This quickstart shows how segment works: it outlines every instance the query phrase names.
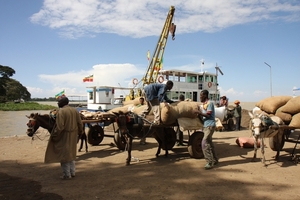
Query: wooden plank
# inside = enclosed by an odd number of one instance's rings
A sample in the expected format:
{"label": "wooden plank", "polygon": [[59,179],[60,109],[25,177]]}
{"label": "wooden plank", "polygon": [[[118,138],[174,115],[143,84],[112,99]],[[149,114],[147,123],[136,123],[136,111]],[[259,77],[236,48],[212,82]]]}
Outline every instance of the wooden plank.
{"label": "wooden plank", "polygon": [[288,129],[289,130],[300,129],[300,127],[295,127],[287,125],[283,125],[275,126],[277,125],[272,125],[268,128],[273,129]]}

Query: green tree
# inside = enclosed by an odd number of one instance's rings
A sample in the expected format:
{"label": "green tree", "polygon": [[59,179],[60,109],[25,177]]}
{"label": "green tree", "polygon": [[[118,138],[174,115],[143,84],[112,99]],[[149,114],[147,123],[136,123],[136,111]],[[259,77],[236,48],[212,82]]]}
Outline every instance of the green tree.
{"label": "green tree", "polygon": [[29,100],[31,99],[31,95],[28,91],[26,87],[25,87],[18,81],[14,79],[9,79],[7,83],[6,92],[7,100],[9,100],[9,101],[21,99],[25,100]]}
{"label": "green tree", "polygon": [[7,66],[4,66],[0,65],[0,76],[1,74],[0,81],[0,96],[6,96],[6,88],[7,82],[11,76],[13,76],[14,73],[15,75],[15,70]]}
{"label": "green tree", "polygon": [[8,100],[14,100],[21,99],[28,100],[31,98],[31,94],[27,91],[27,88],[22,85],[19,81],[9,78],[11,77],[15,74],[15,70],[8,66],[6,66],[0,65],[0,104],[1,102],[5,102]]}

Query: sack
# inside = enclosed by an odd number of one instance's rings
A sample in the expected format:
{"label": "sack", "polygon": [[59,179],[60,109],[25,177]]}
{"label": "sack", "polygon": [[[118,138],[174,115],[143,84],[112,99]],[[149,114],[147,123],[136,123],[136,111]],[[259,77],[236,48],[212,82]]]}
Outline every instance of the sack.
{"label": "sack", "polygon": [[[240,137],[236,139],[236,142],[239,147],[244,148],[254,148],[254,138],[252,137]],[[260,145],[260,139],[258,139],[258,143],[257,146],[259,149]]]}

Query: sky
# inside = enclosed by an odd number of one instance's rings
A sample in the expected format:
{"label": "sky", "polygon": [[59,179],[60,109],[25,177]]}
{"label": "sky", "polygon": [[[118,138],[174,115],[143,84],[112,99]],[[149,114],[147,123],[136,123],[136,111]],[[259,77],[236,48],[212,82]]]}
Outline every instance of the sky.
{"label": "sky", "polygon": [[[67,96],[78,95],[87,95],[87,87],[106,85],[127,87],[131,85],[133,78],[142,79],[148,67],[147,50],[151,54],[155,49],[170,7],[175,5],[175,12],[173,21],[176,25],[176,39],[172,40],[169,35],[163,58],[163,69],[176,69],[192,71],[201,71],[201,60],[204,59],[204,70],[209,72],[216,73],[215,66],[218,65],[224,74],[218,76],[220,95],[226,95],[231,102],[237,99],[246,102],[255,102],[271,96],[292,95],[300,95],[300,92],[293,92],[293,88],[300,88],[300,0],[220,0],[175,0],[171,1],[151,0],[40,0],[0,0],[0,25],[1,29],[0,38],[0,65],[12,67],[16,72],[13,77],[29,90],[32,98],[44,98],[53,97],[64,89]],[[82,78],[94,74],[94,82],[83,82]]]}

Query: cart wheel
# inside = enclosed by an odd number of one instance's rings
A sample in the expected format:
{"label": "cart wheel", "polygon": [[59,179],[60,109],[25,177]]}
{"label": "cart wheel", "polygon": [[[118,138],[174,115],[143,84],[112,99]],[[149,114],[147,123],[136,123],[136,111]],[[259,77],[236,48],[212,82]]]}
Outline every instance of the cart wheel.
{"label": "cart wheel", "polygon": [[188,151],[191,157],[197,159],[202,158],[204,157],[201,145],[203,137],[204,137],[204,133],[199,131],[196,131],[190,136],[188,146]]}
{"label": "cart wheel", "polygon": [[115,134],[114,132],[114,141],[116,145],[119,150],[125,150],[126,142],[125,138],[119,133],[119,129]]}
{"label": "cart wheel", "polygon": [[227,127],[228,131],[233,131],[234,126],[234,122],[232,118],[229,118],[227,122]]}
{"label": "cart wheel", "polygon": [[[166,140],[167,138],[166,144],[167,146],[167,150],[171,150],[174,146],[176,142],[176,133],[174,129],[172,128],[164,128],[164,134],[166,134]],[[162,149],[165,150],[166,150],[165,146],[163,145]]]}
{"label": "cart wheel", "polygon": [[102,127],[96,124],[97,125],[90,126],[88,133],[88,143],[92,145],[99,145],[102,141],[104,137],[104,132]]}
{"label": "cart wheel", "polygon": [[275,137],[270,137],[269,140],[269,144],[270,148],[274,151],[277,151],[279,146],[280,149],[278,150],[281,151],[284,145],[285,141],[285,134],[283,134],[281,139],[281,144],[279,140],[280,140],[278,137],[278,135],[273,136]]}

